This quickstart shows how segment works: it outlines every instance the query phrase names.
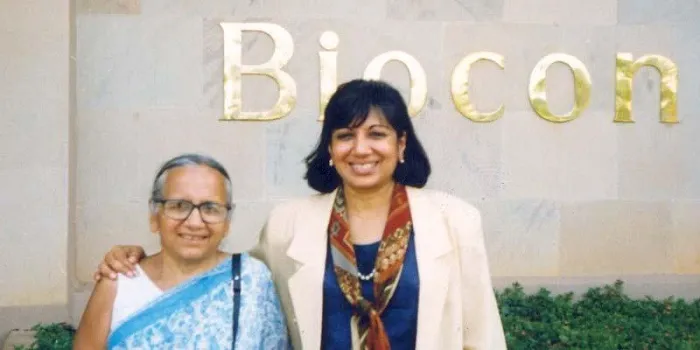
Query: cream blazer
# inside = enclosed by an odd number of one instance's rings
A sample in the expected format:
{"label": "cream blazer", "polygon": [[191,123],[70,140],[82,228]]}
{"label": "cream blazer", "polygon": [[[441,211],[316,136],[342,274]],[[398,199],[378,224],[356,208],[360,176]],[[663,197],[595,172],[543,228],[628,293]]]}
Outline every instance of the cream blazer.
{"label": "cream blazer", "polygon": [[[472,349],[496,350],[506,349],[505,339],[490,277],[482,230],[480,214],[476,208],[451,195],[431,190],[407,188],[415,235],[415,243],[420,285],[419,293],[416,348],[421,350]],[[317,195],[283,204],[273,209],[262,231],[259,244],[251,254],[264,261],[271,270],[286,318],[294,349],[320,349],[321,339],[324,271],[327,246],[327,228],[335,193]]]}

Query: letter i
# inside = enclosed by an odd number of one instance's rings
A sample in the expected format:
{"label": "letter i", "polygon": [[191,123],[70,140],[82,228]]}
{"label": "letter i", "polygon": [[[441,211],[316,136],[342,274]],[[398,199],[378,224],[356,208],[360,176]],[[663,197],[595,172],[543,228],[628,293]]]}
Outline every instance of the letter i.
{"label": "letter i", "polygon": [[319,51],[320,71],[319,70],[320,86],[320,115],[318,121],[323,121],[325,108],[330,98],[337,88],[337,53],[336,49],[339,43],[339,37],[334,31],[324,31],[319,40],[320,44],[326,51]]}

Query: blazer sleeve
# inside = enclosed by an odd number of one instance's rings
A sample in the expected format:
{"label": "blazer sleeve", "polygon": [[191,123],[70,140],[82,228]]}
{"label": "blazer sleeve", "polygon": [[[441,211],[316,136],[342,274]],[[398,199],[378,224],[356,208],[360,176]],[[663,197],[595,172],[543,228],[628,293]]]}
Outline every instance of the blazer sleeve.
{"label": "blazer sleeve", "polygon": [[481,216],[478,210],[465,202],[455,199],[457,202],[450,206],[458,210],[450,212],[451,230],[458,250],[461,279],[463,334],[463,349],[495,350],[506,349],[506,343],[501,320],[492,285],[483,235]]}

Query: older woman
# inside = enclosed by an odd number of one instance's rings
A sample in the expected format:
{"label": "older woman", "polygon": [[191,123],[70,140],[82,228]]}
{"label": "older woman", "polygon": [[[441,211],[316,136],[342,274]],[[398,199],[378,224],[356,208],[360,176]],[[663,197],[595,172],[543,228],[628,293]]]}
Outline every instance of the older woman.
{"label": "older woman", "polygon": [[139,275],[132,279],[120,277],[115,281],[105,279],[98,282],[84,312],[75,340],[76,349],[114,348],[119,349],[208,348],[233,349],[249,349],[253,348],[278,349],[287,347],[288,339],[283,316],[269,271],[264,264],[245,254],[232,256],[219,250],[219,244],[229,231],[231,205],[231,183],[226,171],[216,160],[200,155],[183,155],[170,160],[163,165],[155,177],[150,202],[150,229],[160,237],[162,251],[142,260],[136,267]]}
{"label": "older woman", "polygon": [[[479,212],[466,202],[444,193],[422,189],[430,173],[429,161],[413,129],[405,103],[397,90],[384,82],[355,80],[340,86],[327,105],[319,143],[306,160],[308,185],[322,194],[282,204],[272,211],[253,254],[261,258],[271,270],[285,311],[293,345],[299,349],[506,349],[505,340],[490,278]],[[130,262],[126,257],[138,258],[144,254],[140,247],[114,247],[99,269],[105,277],[113,273],[112,269],[128,271]]]}

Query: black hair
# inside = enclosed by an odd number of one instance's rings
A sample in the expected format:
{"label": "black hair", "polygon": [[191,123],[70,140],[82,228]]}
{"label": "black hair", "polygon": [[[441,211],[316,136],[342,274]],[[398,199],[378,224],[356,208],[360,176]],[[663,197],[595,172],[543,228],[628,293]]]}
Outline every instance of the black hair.
{"label": "black hair", "polygon": [[397,133],[400,138],[404,134],[406,138],[406,147],[404,155],[404,162],[397,165],[393,177],[396,182],[407,186],[422,187],[426,184],[431,171],[429,160],[425,151],[417,137],[410,118],[406,104],[398,90],[384,81],[356,79],[340,85],[330,99],[325,110],[321,133],[316,147],[305,159],[307,169],[305,177],[309,186],[322,193],[330,193],[342,184],[342,180],[336,170],[329,165],[330,156],[329,149],[333,131],[341,128],[356,127],[364,123],[372,109],[378,109],[387,121]]}

